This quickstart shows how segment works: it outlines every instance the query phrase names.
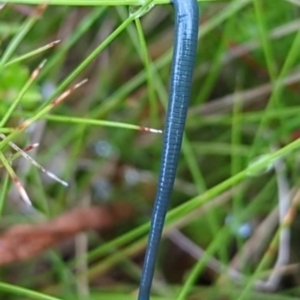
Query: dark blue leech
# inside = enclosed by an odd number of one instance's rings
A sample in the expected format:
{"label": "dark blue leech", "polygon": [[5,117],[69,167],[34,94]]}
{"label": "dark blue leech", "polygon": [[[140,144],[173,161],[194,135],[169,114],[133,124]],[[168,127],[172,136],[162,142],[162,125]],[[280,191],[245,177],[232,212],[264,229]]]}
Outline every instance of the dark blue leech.
{"label": "dark blue leech", "polygon": [[164,224],[166,214],[175,178],[180,152],[190,95],[191,85],[196,53],[198,32],[199,14],[197,0],[172,0],[175,10],[175,33],[171,76],[169,101],[164,136],[164,141],[159,179],[155,202],[151,222],[151,226],[145,258],[139,292],[138,300],[149,300],[151,287],[158,249]]}

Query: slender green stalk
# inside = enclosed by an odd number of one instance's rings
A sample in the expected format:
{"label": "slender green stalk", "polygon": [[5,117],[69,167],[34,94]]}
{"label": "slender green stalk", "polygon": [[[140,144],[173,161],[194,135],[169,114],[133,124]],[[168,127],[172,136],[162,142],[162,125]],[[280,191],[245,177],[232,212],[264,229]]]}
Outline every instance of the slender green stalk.
{"label": "slender green stalk", "polygon": [[265,9],[263,8],[263,4],[261,0],[253,0],[253,2],[255,10],[257,22],[259,29],[261,42],[262,42],[264,54],[266,61],[267,66],[269,75],[272,83],[274,83],[275,80],[277,75],[277,69],[276,62],[270,40],[267,33],[264,15],[265,13]]}
{"label": "slender green stalk", "polygon": [[[125,5],[127,6],[132,5],[141,6],[145,4],[145,0],[51,0],[51,5],[62,5],[83,6],[101,6],[99,5],[108,6],[118,6]],[[42,0],[8,0],[5,2],[10,3],[35,4],[42,4],[46,3]],[[167,4],[171,2],[168,0],[153,0],[153,4]],[[220,0],[197,0],[200,2],[217,2]]]}
{"label": "slender green stalk", "polygon": [[[23,25],[20,26],[20,30],[18,32],[14,37],[6,48],[5,52],[1,55],[0,64],[0,70],[2,69],[11,57],[24,38],[33,27],[39,18],[39,14],[35,13],[32,17],[25,21]],[[40,4],[45,4],[41,2]]]}
{"label": "slender green stalk", "polygon": [[[109,121],[92,119],[83,117],[75,117],[55,115],[49,114],[50,115],[45,115],[43,118],[47,120],[59,123],[74,124],[81,124],[98,126],[105,127],[134,130],[148,132],[158,133],[162,133],[162,131],[158,129],[153,129],[153,128],[138,126],[140,125],[129,124],[121,122]],[[23,114],[29,116],[33,114]]]}
{"label": "slender green stalk", "polygon": [[24,188],[18,178],[15,172],[1,151],[0,154],[0,160],[3,165],[8,173],[19,192],[22,198],[27,205],[30,206],[32,205],[30,200]]}
{"label": "slender green stalk", "polygon": [[45,300],[61,300],[63,299],[59,298],[34,291],[17,286],[2,282],[0,282],[0,290],[9,293],[17,295],[24,297],[29,297],[30,299]]}
{"label": "slender green stalk", "polygon": [[276,102],[278,104],[276,99],[280,99],[283,91],[284,90],[284,86],[281,81],[289,72],[299,56],[299,52],[298,50],[300,46],[300,32],[299,30],[287,55],[283,65],[278,76],[278,81],[274,83],[274,87],[267,106],[264,110],[264,113],[262,118],[258,129],[256,132],[254,139],[253,146],[249,154],[249,160],[253,158],[257,150],[261,144],[261,141],[265,141],[264,134],[264,130],[266,130],[265,126],[267,125],[267,121],[270,109],[276,107]]}
{"label": "slender green stalk", "polygon": [[135,22],[140,42],[140,46],[143,58],[143,60],[147,76],[148,90],[148,95],[150,106],[150,116],[151,122],[154,126],[159,123],[158,122],[158,111],[157,100],[155,96],[155,92],[153,80],[154,75],[152,71],[152,67],[150,59],[146,42],[141,23],[140,19],[135,19]]}
{"label": "slender green stalk", "polygon": [[192,147],[191,143],[188,138],[186,134],[185,134],[183,138],[182,150],[188,167],[192,175],[193,179],[193,181],[196,185],[197,192],[200,194],[206,190],[206,186],[205,179],[200,169],[199,168],[199,164],[197,160],[195,152]]}
{"label": "slender green stalk", "polygon": [[9,176],[10,175],[6,174],[3,179],[0,197],[0,220],[3,212],[3,209],[5,204],[5,200],[7,196],[9,185]]}
{"label": "slender green stalk", "polygon": [[59,43],[61,41],[57,40],[46,45],[22,55],[10,60],[6,63],[4,64],[3,68],[6,68],[14,64],[19,63],[23,61],[41,53],[53,47]]}
{"label": "slender green stalk", "polygon": [[222,247],[226,248],[229,238],[230,233],[228,227],[223,227],[218,233],[211,244],[207,249],[204,254],[197,262],[193,267],[191,271],[185,280],[185,282],[183,286],[180,290],[179,294],[176,298],[176,300],[185,300],[188,296],[188,295],[195,283],[201,272],[207,264],[208,263],[210,258],[214,256],[214,254],[218,251],[220,247]]}
{"label": "slender green stalk", "polygon": [[44,60],[38,67],[39,68],[35,69],[30,77],[24,85],[23,87],[16,98],[10,106],[3,117],[0,122],[0,128],[3,127],[11,116],[13,112],[16,108],[20,102],[24,95],[28,90],[38,75],[43,66],[45,62]]}

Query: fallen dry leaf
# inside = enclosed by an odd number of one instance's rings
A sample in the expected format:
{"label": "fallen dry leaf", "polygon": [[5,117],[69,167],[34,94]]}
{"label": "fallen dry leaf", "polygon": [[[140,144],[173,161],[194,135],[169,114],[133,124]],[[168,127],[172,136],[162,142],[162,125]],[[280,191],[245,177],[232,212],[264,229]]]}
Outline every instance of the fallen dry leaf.
{"label": "fallen dry leaf", "polygon": [[129,219],[133,214],[132,206],[127,203],[120,203],[107,206],[97,206],[86,208],[76,208],[56,218],[44,223],[32,225],[24,224],[13,226],[0,235],[0,265],[2,265],[31,258],[64,240],[72,237],[80,232],[91,230],[101,230],[113,227],[119,223]]}

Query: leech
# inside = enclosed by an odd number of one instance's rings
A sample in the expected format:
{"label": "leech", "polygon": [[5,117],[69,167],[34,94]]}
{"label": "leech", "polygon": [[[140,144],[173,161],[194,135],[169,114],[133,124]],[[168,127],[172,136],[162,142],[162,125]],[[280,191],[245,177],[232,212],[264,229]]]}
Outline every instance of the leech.
{"label": "leech", "polygon": [[197,0],[172,0],[175,10],[175,33],[170,86],[170,90],[166,122],[164,133],[164,141],[158,186],[152,216],[151,225],[140,285],[138,300],[149,300],[157,254],[164,224],[169,201],[172,191],[176,173],[184,130],[189,100],[198,39],[199,10]]}

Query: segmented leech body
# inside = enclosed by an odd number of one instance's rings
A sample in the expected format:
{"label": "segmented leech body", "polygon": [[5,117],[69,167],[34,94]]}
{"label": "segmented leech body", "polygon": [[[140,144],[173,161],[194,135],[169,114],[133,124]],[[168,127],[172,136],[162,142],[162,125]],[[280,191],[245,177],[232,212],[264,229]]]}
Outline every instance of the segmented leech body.
{"label": "segmented leech body", "polygon": [[175,178],[180,152],[190,95],[191,85],[196,53],[198,32],[199,16],[199,12],[197,0],[172,0],[175,10],[175,32],[171,76],[169,101],[165,128],[164,133],[164,141],[158,185],[154,207],[152,215],[151,226],[145,258],[139,292],[138,300],[149,300],[151,287],[158,249],[164,224],[166,214]]}

